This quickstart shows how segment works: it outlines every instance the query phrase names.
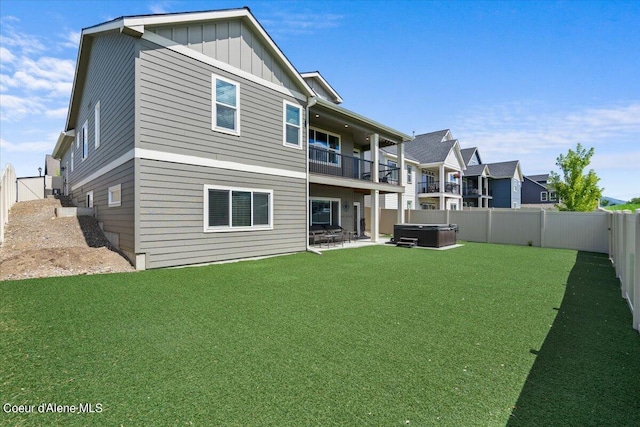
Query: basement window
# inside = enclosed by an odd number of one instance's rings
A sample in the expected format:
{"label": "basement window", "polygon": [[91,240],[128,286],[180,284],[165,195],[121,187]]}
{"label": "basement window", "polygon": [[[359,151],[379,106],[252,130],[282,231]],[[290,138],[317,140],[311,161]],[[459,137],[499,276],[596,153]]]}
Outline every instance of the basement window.
{"label": "basement window", "polygon": [[111,207],[117,207],[121,206],[121,184],[119,184],[108,188],[108,206]]}

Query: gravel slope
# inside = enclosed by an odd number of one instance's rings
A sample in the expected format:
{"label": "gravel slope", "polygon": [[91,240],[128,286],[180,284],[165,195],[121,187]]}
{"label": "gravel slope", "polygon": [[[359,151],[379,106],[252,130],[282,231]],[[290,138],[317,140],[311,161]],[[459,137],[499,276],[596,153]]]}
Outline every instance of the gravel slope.
{"label": "gravel slope", "polygon": [[130,271],[135,271],[127,259],[115,251],[103,234],[94,218],[89,217],[67,218],[55,218],[54,208],[62,206],[59,199],[45,199],[18,203],[11,209],[7,226],[5,230],[5,239],[0,250],[0,280],[14,280],[30,278]]}

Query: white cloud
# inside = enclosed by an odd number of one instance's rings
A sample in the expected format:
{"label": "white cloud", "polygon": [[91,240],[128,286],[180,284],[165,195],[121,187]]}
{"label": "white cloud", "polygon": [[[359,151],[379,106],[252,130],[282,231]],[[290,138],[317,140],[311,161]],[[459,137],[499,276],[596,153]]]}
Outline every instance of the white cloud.
{"label": "white cloud", "polygon": [[45,111],[45,115],[47,118],[62,119],[66,119],[68,110],[67,106],[62,108],[54,109]]}
{"label": "white cloud", "polygon": [[547,152],[552,148],[554,156],[580,142],[585,146],[595,146],[611,141],[619,141],[633,138],[637,141],[640,136],[640,101],[626,105],[586,109],[566,112],[550,111],[541,111],[545,106],[533,104],[510,104],[489,107],[472,111],[458,121],[454,136],[461,140],[463,147],[478,146],[485,158],[491,157],[485,154],[516,157],[520,155]]}
{"label": "white cloud", "polygon": [[270,34],[277,35],[293,35],[312,34],[324,30],[340,26],[344,16],[336,14],[310,12],[290,13],[279,11],[272,14],[272,16],[260,20]]}
{"label": "white cloud", "polygon": [[52,148],[52,141],[44,142],[34,142],[12,143],[4,139],[0,138],[0,147],[8,152],[37,152],[50,151]]}
{"label": "white cloud", "polygon": [[61,43],[62,47],[75,49],[79,47],[81,32],[72,31],[68,31],[67,33],[63,35],[63,37],[64,41]]}
{"label": "white cloud", "polygon": [[0,46],[0,63],[4,64],[8,64],[14,62],[16,58],[14,54],[8,49],[3,46]]}
{"label": "white cloud", "polygon": [[149,10],[154,14],[164,14],[169,12],[168,10],[171,5],[171,2],[167,1],[158,1],[160,2],[155,2],[150,4],[149,6]]}
{"label": "white cloud", "polygon": [[0,93],[0,119],[3,121],[14,121],[19,120],[29,115],[36,115],[41,114],[44,110],[44,104],[37,98],[22,97],[3,93]]}

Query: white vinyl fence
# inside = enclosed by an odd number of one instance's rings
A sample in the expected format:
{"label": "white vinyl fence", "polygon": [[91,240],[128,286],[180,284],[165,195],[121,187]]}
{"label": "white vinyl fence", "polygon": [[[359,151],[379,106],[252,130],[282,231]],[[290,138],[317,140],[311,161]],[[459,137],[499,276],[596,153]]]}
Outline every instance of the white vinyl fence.
{"label": "white vinyl fence", "polygon": [[0,180],[0,245],[4,239],[4,232],[5,226],[8,220],[8,215],[9,211],[16,201],[16,176],[15,171],[12,165],[8,164],[2,173],[2,176]]}
{"label": "white vinyl fence", "polygon": [[636,210],[634,214],[629,211],[623,212],[617,212],[610,215],[611,240],[609,255],[613,262],[617,276],[620,280],[621,284],[622,297],[626,299],[633,314],[633,328],[640,331],[640,214],[640,210]]}
{"label": "white vinyl fence", "polygon": [[604,253],[609,253],[609,219],[610,213],[602,211],[584,213],[580,212],[561,212],[540,210],[484,209],[476,210],[449,211],[433,210],[408,210],[406,221],[410,223],[433,224],[443,223],[459,225],[459,240],[476,242],[525,245],[553,248],[562,248]]}

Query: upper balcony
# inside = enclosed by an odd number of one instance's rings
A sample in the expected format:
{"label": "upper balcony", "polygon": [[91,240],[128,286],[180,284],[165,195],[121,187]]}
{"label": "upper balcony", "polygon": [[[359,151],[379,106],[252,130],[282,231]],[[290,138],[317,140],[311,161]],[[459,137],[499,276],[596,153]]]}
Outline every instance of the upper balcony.
{"label": "upper balcony", "polygon": [[416,193],[420,196],[430,194],[449,193],[447,194],[459,195],[461,194],[460,189],[460,184],[453,182],[446,182],[442,183],[439,181],[433,181],[429,182],[420,182],[416,184]]}
{"label": "upper balcony", "polygon": [[[372,170],[375,164],[371,161],[352,156],[343,155],[339,153],[311,146],[309,148],[309,170],[310,174],[324,175],[329,177],[340,178],[346,178],[371,183],[372,179]],[[399,168],[390,166],[383,164],[378,164],[378,175],[380,184],[393,185],[399,187]],[[364,189],[370,187],[370,185],[347,184],[345,182],[340,185],[360,187]],[[319,180],[318,183],[326,183]],[[327,183],[335,184],[335,181]]]}
{"label": "upper balcony", "polygon": [[492,191],[486,188],[485,188],[481,190],[477,188],[469,186],[465,186],[463,189],[463,196],[466,197],[479,197],[483,196],[490,197],[492,196]]}

